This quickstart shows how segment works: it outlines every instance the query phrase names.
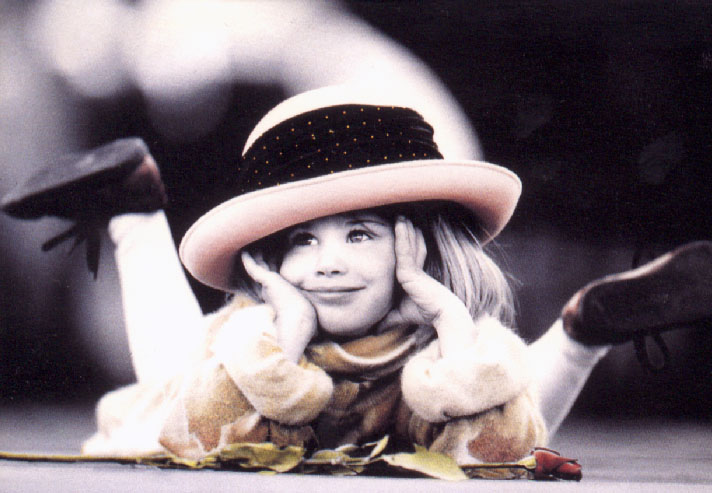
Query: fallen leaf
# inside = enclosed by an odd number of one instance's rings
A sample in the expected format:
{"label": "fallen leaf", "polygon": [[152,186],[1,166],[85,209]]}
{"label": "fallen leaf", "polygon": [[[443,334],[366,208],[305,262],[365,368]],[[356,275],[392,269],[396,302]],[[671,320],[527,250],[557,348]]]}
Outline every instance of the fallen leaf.
{"label": "fallen leaf", "polygon": [[382,457],[384,461],[391,465],[422,473],[435,478],[453,481],[458,481],[468,479],[464,472],[451,457],[438,453],[429,451],[425,448],[415,444],[415,453],[399,453],[391,455],[385,455]]}
{"label": "fallen leaf", "polygon": [[278,472],[285,472],[293,469],[301,463],[305,452],[302,447],[292,446],[280,447],[271,443],[266,442],[264,443],[240,443],[232,444],[222,449],[217,455],[221,462],[231,462],[236,461],[241,467],[252,468],[269,469]]}

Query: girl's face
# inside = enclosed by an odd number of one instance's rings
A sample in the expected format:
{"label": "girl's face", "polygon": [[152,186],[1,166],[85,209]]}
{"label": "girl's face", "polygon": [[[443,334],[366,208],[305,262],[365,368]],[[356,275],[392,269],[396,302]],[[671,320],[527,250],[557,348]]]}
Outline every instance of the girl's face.
{"label": "girl's face", "polygon": [[394,301],[395,269],[394,231],[391,224],[376,214],[365,212],[355,212],[322,218],[296,226],[288,233],[288,245],[279,272],[285,279],[300,290],[316,309],[319,325],[324,332],[337,336],[357,337],[365,334],[390,311]]}

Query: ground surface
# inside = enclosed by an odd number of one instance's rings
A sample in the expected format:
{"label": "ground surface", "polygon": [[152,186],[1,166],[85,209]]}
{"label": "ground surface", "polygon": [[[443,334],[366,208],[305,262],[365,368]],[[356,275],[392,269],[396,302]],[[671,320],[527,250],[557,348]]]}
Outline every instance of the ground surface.
{"label": "ground surface", "polygon": [[[141,491],[162,492],[236,491],[265,492],[306,491],[311,493],[324,492],[382,492],[405,491],[412,493],[431,491],[447,492],[480,491],[615,491],[637,492],[670,491],[712,491],[712,424],[698,422],[653,420],[605,421],[589,419],[571,419],[566,422],[550,445],[567,456],[578,458],[583,467],[584,478],[580,483],[562,482],[539,482],[522,480],[493,482],[481,480],[451,483],[427,479],[404,479],[357,477],[340,478],[289,474],[268,477],[250,473],[203,471],[163,470],[150,467],[107,464],[59,464],[0,461],[0,492],[90,491],[115,492]],[[0,409],[0,450],[18,452],[57,453],[77,453],[79,443],[94,430],[93,412],[90,406],[23,406]]]}

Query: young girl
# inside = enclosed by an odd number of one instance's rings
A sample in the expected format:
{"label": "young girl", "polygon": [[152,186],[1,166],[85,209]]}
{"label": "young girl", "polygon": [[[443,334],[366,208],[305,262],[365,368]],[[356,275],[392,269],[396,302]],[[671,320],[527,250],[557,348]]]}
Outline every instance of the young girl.
{"label": "young girl", "polygon": [[[240,165],[239,196],[207,213],[186,234],[180,248],[183,263],[199,281],[234,294],[230,303],[203,323],[191,295],[176,293],[177,264],[152,273],[165,258],[169,236],[163,227],[164,243],[143,267],[137,264],[156,227],[147,223],[163,223],[163,216],[118,216],[109,226],[115,241],[130,340],[139,383],[104,396],[98,407],[99,432],[84,446],[85,453],[145,453],[167,451],[195,459],[235,442],[270,442],[320,448],[367,441],[389,433],[395,441],[421,444],[465,462],[517,460],[547,441],[545,425],[534,398],[526,346],[508,327],[512,319],[511,296],[504,276],[480,247],[505,227],[519,195],[520,183],[512,173],[487,163],[443,160],[438,151],[430,126],[412,108],[385,106],[390,101],[355,99],[346,88],[328,88],[300,95],[279,105],[260,122],[250,138]],[[157,292],[143,292],[157,276],[174,291],[156,300]]]}
{"label": "young girl", "polygon": [[[417,111],[393,98],[334,87],[308,92],[285,101],[265,116],[249,137],[237,173],[236,197],[208,212],[184,235],[179,254],[187,270],[203,283],[233,294],[231,301],[215,314],[203,316],[182,272],[163,213],[122,214],[129,211],[152,209],[162,202],[162,189],[155,164],[136,140],[118,143],[97,152],[114,156],[122,146],[139,150],[130,175],[112,187],[119,198],[128,190],[156,198],[148,208],[106,206],[121,280],[126,323],[138,383],[106,395],[97,407],[98,432],[84,444],[85,453],[119,455],[170,452],[183,457],[200,458],[232,443],[268,441],[323,449],[391,435],[399,444],[417,443],[454,457],[460,464],[517,460],[547,441],[547,430],[558,427],[596,361],[606,352],[608,346],[580,344],[565,333],[560,322],[528,348],[512,330],[511,295],[503,274],[481,248],[507,224],[520,194],[520,181],[511,172],[487,163],[442,157],[435,141],[437,134]],[[5,200],[5,210],[13,209],[13,200]],[[574,320],[578,304],[568,308]]]}

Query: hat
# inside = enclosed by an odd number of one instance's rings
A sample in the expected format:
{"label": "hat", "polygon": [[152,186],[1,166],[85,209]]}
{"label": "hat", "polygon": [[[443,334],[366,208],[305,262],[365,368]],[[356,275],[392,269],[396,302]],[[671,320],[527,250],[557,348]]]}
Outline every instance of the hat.
{"label": "hat", "polygon": [[431,200],[453,201],[472,211],[486,232],[481,242],[487,242],[499,233],[510,219],[521,192],[521,183],[515,174],[504,168],[489,163],[441,155],[436,142],[437,132],[423,118],[422,102],[400,101],[398,95],[356,89],[346,86],[333,86],[307,92],[288,99],[271,110],[257,125],[249,137],[236,172],[236,196],[212,209],[196,221],[183,237],[179,250],[180,258],[187,269],[196,279],[209,286],[226,291],[231,291],[230,277],[237,252],[246,245],[293,225],[330,215],[391,204]]}

